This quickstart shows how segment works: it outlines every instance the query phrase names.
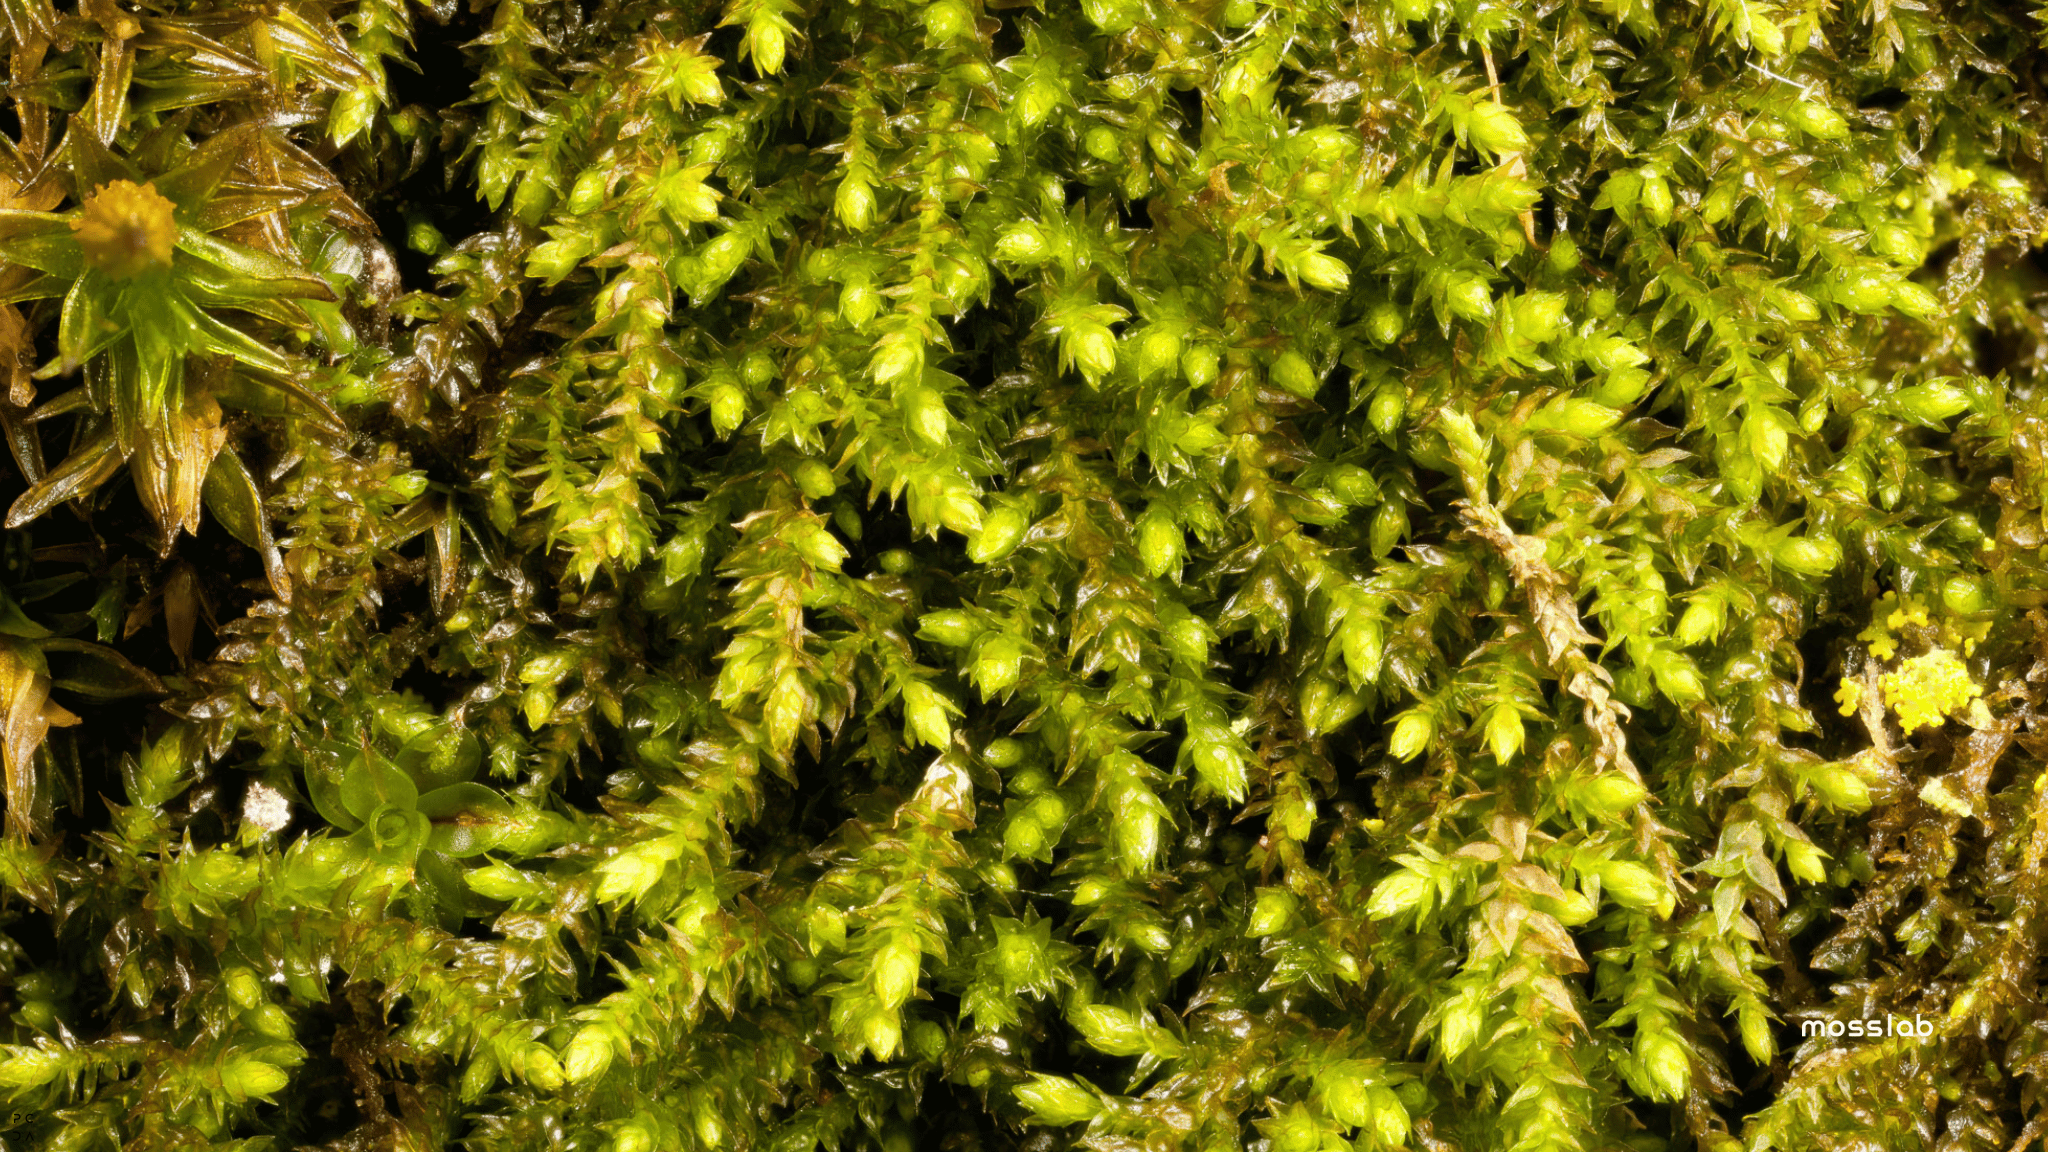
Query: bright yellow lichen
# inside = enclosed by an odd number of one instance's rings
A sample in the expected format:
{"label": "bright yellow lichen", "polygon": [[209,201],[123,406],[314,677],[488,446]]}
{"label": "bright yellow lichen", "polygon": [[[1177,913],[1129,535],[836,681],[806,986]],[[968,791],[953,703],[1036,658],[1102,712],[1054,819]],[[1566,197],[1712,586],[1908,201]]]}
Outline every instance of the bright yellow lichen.
{"label": "bright yellow lichen", "polygon": [[1841,681],[1834,698],[1840,705],[1840,715],[1851,716],[1855,714],[1860,706],[1863,694],[1863,685],[1858,681],[1845,677]]}
{"label": "bright yellow lichen", "polygon": [[1910,733],[1921,727],[1939,727],[1949,715],[1965,712],[1982,691],[1971,679],[1967,668],[1956,652],[1943,648],[1937,648],[1926,654],[1903,661],[1897,670],[1884,675],[1881,680],[1887,704],[1894,710],[1904,731]]}
{"label": "bright yellow lichen", "polygon": [[1977,644],[1989,635],[1993,621],[1984,620],[1973,623],[1953,621],[1945,622],[1942,629],[1943,643],[1950,647],[1960,649],[1965,657],[1974,655]]}
{"label": "bright yellow lichen", "polygon": [[[1924,610],[1918,610],[1910,600],[1900,606],[1896,592],[1886,592],[1883,597],[1877,612],[1869,626],[1858,634],[1858,638],[1866,643],[1872,656],[1879,661],[1888,661],[1897,654],[1897,642],[1891,631],[1918,616],[1921,622],[1925,621]],[[1893,605],[1887,614],[1884,605]]]}

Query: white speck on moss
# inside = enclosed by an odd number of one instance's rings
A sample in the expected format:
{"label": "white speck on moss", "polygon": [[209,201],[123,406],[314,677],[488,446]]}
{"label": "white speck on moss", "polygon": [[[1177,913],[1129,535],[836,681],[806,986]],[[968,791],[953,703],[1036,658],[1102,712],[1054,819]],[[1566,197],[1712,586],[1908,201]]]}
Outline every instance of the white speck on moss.
{"label": "white speck on moss", "polygon": [[243,801],[242,816],[245,821],[273,833],[283,830],[291,821],[291,802],[280,792],[257,780],[250,784]]}

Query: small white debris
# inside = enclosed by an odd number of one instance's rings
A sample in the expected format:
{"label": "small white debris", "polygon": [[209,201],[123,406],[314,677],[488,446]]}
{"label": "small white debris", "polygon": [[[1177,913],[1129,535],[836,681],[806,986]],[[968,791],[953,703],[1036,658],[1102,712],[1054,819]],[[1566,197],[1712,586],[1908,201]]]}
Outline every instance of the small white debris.
{"label": "small white debris", "polygon": [[260,781],[251,782],[246,792],[242,812],[244,821],[273,833],[283,830],[291,821],[291,805],[286,796]]}

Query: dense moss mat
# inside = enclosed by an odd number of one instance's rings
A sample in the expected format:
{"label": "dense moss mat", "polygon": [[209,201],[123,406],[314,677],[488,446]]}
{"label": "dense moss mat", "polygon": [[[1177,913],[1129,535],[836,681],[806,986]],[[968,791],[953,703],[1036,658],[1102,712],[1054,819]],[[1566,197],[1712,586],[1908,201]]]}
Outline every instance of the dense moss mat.
{"label": "dense moss mat", "polygon": [[0,560],[0,1151],[331,1150],[1153,1152],[2029,1151],[2045,1130],[2043,693],[2048,691],[2048,395],[2043,395],[2048,17],[1984,0],[1183,2],[366,0],[4,0],[0,179],[0,425],[10,453]]}

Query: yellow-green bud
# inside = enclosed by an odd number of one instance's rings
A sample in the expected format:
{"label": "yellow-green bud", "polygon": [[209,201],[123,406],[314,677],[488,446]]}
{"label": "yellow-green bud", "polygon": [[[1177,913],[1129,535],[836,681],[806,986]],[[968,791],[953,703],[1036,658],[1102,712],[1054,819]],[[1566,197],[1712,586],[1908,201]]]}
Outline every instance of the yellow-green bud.
{"label": "yellow-green bud", "polygon": [[1045,846],[1045,830],[1031,815],[1027,810],[1012,818],[1004,829],[1003,841],[1006,854],[1012,857],[1036,858]]}
{"label": "yellow-green bud", "polygon": [[237,966],[226,970],[223,975],[223,985],[230,999],[238,1006],[245,1009],[254,1008],[265,1000],[260,981],[255,972],[247,967]]}
{"label": "yellow-green bud", "polygon": [[1057,85],[1040,77],[1034,76],[1025,83],[1019,94],[1013,107],[1020,121],[1027,127],[1033,127],[1045,121],[1062,102],[1062,95]]}
{"label": "yellow-green bud", "polygon": [[1037,264],[1050,256],[1050,245],[1039,225],[1029,221],[1023,221],[1012,225],[1005,229],[998,240],[996,252],[999,258],[1022,264]]}
{"label": "yellow-green bud", "polygon": [[830,496],[836,491],[837,482],[830,467],[815,459],[806,459],[797,466],[794,477],[799,488],[808,499],[821,500]]}
{"label": "yellow-green bud", "polygon": [[1107,1005],[1085,1005],[1074,1013],[1073,1022],[1091,1047],[1111,1055],[1130,1056],[1146,1051],[1147,1045],[1143,1025],[1133,1013]]}
{"label": "yellow-green bud", "polygon": [[1278,888],[1260,888],[1258,892],[1254,907],[1247,926],[1246,935],[1254,938],[1268,936],[1281,931],[1293,920],[1299,899],[1291,892]]}
{"label": "yellow-green bud", "polygon": [[1247,791],[1248,781],[1246,766],[1242,756],[1228,743],[1220,741],[1201,741],[1194,744],[1191,758],[1198,776],[1212,789],[1234,803],[1242,800]]}
{"label": "yellow-green bud", "polygon": [[[1769,9],[1758,3],[1750,3],[1746,5],[1750,20],[1750,42],[1757,52],[1766,58],[1780,56],[1785,50],[1785,33],[1771,18]],[[1767,1064],[1769,1060],[1760,1060]]]}
{"label": "yellow-green bud", "polygon": [[1341,634],[1342,653],[1353,684],[1360,686],[1372,683],[1379,675],[1384,654],[1384,638],[1381,626],[1377,620],[1361,616],[1356,616],[1346,621]]}
{"label": "yellow-green bud", "polygon": [[753,247],[752,242],[742,235],[729,231],[708,242],[700,251],[700,256],[706,276],[712,280],[722,282],[744,264]]}
{"label": "yellow-green bud", "polygon": [[1405,327],[1405,319],[1401,310],[1390,302],[1383,301],[1373,305],[1368,311],[1366,318],[1368,336],[1382,345],[1391,344],[1401,336]]}
{"label": "yellow-green bud", "polygon": [[[1769,1066],[1776,1055],[1776,1043],[1766,1013],[1758,1006],[1746,1004],[1738,1011],[1738,1027],[1746,1049],[1758,1066]],[[1712,1152],[1741,1152],[1741,1142],[1724,1138],[1726,1142]]]}
{"label": "yellow-green bud", "polygon": [[1605,862],[1598,870],[1604,891],[1624,907],[1639,910],[1647,910],[1657,908],[1667,892],[1665,887],[1655,873],[1645,866],[1633,861],[1620,860]]}
{"label": "yellow-green bud", "polygon": [[1445,295],[1446,304],[1453,315],[1473,321],[1485,321],[1492,317],[1494,309],[1493,300],[1485,282],[1475,275],[1460,274],[1454,277],[1447,287]]}
{"label": "yellow-green bud", "polygon": [[1971,400],[1965,390],[1945,381],[1934,381],[1901,389],[1893,397],[1899,407],[1916,420],[1930,424],[1942,422],[1968,409]]}
{"label": "yellow-green bud", "polygon": [[999,769],[1005,769],[1013,767],[1022,761],[1026,749],[1022,742],[1012,737],[1002,737],[990,742],[983,750],[983,760],[992,767]]}
{"label": "yellow-green bud", "polygon": [[1632,219],[1639,202],[1643,179],[1641,170],[1626,170],[1612,175],[1603,185],[1595,206],[1609,206],[1625,219]]}
{"label": "yellow-green bud", "polygon": [[1688,1089],[1690,1074],[1690,1060],[1683,1043],[1673,1035],[1655,1028],[1645,1027],[1638,1036],[1638,1057],[1648,1079],[1654,1087],[1654,1097],[1661,1101],[1674,1101],[1684,1099]]}
{"label": "yellow-green bud", "polygon": [[1553,292],[1529,292],[1515,299],[1512,313],[1516,335],[1535,343],[1544,343],[1556,338],[1562,328],[1565,306],[1564,295]]}
{"label": "yellow-green bud", "polygon": [[1643,171],[1637,202],[1643,214],[1652,222],[1660,227],[1670,223],[1674,206],[1673,196],[1668,183],[1662,175],[1650,170]]}
{"label": "yellow-green bud", "polygon": [[1589,399],[1575,397],[1564,400],[1553,409],[1546,422],[1564,431],[1583,437],[1597,436],[1614,427],[1624,415],[1621,411]]}
{"label": "yellow-green bud", "polygon": [[859,174],[850,174],[841,181],[835,196],[835,211],[842,225],[852,232],[865,231],[872,222],[875,205],[875,200],[867,179]]}
{"label": "yellow-green bud", "polygon": [[1085,322],[1076,325],[1067,332],[1065,346],[1075,365],[1092,385],[1097,383],[1114,369],[1116,361],[1116,340],[1107,327],[1100,324]]}
{"label": "yellow-green bud", "polygon": [[944,398],[934,390],[920,386],[910,388],[901,393],[900,404],[905,414],[905,421],[911,432],[928,445],[942,447],[949,443],[952,418]]}
{"label": "yellow-green bud", "polygon": [[1940,301],[1931,290],[1911,281],[1901,280],[1890,284],[1889,301],[1891,306],[1902,314],[1918,318],[1926,318],[1940,314],[1942,310]]}
{"label": "yellow-green bud", "polygon": [[1616,336],[1604,336],[1587,341],[1583,349],[1583,354],[1587,363],[1597,371],[1608,373],[1620,369],[1637,367],[1647,362],[1649,358],[1640,348],[1627,339]]}
{"label": "yellow-green bud", "polygon": [[1842,115],[1826,105],[1810,101],[1801,101],[1794,104],[1786,114],[1787,121],[1805,133],[1818,139],[1829,140],[1840,140],[1849,136],[1849,125]]}
{"label": "yellow-green bud", "polygon": [[1777,563],[1796,572],[1811,576],[1824,575],[1838,566],[1842,558],[1841,546],[1831,539],[1823,537],[1794,537],[1781,542],[1775,550],[1774,557]]}
{"label": "yellow-green bud", "polygon": [[497,1081],[497,1061],[487,1054],[480,1054],[465,1066],[459,1086],[460,1097],[465,1101],[475,1102]]}
{"label": "yellow-green bud", "polygon": [[591,167],[581,172],[572,186],[567,207],[572,214],[582,215],[601,207],[607,196],[607,174],[603,168]]}
{"label": "yellow-green bud", "polygon": [[562,652],[547,652],[529,659],[521,668],[519,675],[521,682],[529,684],[541,683],[552,684],[561,680],[573,669],[575,661],[570,654]]}
{"label": "yellow-green bud", "polygon": [[1702,220],[1711,225],[1717,225],[1730,218],[1743,192],[1735,183],[1723,182],[1714,186],[1701,201],[1699,211]]}
{"label": "yellow-green bud", "polygon": [[289,1075],[281,1067],[250,1057],[240,1057],[224,1062],[220,1068],[220,1080],[222,1088],[231,1100],[264,1099],[284,1089],[290,1082]]}
{"label": "yellow-green bud", "polygon": [[1314,252],[1302,257],[1298,267],[1298,274],[1302,282],[1322,291],[1337,292],[1348,288],[1350,268],[1341,260],[1326,253]]}
{"label": "yellow-green bud", "polygon": [[1041,825],[1050,831],[1057,831],[1064,827],[1069,814],[1067,802],[1059,793],[1048,790],[1041,790],[1033,800],[1029,809],[1034,819]]}
{"label": "yellow-green bud", "polygon": [[1973,576],[1957,575],[1944,582],[1941,594],[1944,605],[1951,612],[1958,615],[1973,615],[1990,610],[1994,605],[1994,601],[1983,581]]}
{"label": "yellow-green bud", "polygon": [[1045,958],[1044,951],[1035,937],[1025,932],[999,934],[996,952],[996,967],[1006,980],[1014,984],[1027,983],[1042,971]]}
{"label": "yellow-green bud", "polygon": [[900,330],[887,333],[876,343],[871,360],[871,370],[879,383],[886,385],[914,382],[921,377],[924,366],[924,348],[922,340],[912,333]]}
{"label": "yellow-green bud", "polygon": [[1553,237],[1547,257],[1551,269],[1560,274],[1570,274],[1579,267],[1580,255],[1575,239],[1567,232],[1560,231]]}
{"label": "yellow-green bud", "polygon": [[786,36],[782,28],[771,19],[759,17],[749,22],[746,40],[748,51],[759,74],[765,76],[780,73],[785,59]]}
{"label": "yellow-green bud", "polygon": [[1810,884],[1824,883],[1826,876],[1824,861],[1827,855],[1810,842],[1792,839],[1785,844],[1786,867],[1798,879]]}
{"label": "yellow-green bud", "polygon": [[244,1014],[243,1022],[255,1032],[284,1041],[295,1041],[295,1031],[289,1015],[284,1008],[275,1004],[264,1004]]}
{"label": "yellow-green bud", "polygon": [[951,727],[946,698],[928,684],[918,681],[907,684],[903,690],[906,719],[909,734],[919,741],[930,746],[943,749],[951,743]]}
{"label": "yellow-green bud", "polygon": [[1147,572],[1155,578],[1178,572],[1184,539],[1182,530],[1164,510],[1156,509],[1146,512],[1137,527],[1139,557]]}
{"label": "yellow-green bud", "polygon": [[1861,812],[1870,808],[1871,798],[1867,783],[1853,770],[1838,764],[1823,764],[1807,774],[1807,781],[1819,797],[1832,808],[1849,812]]}
{"label": "yellow-green bud", "polygon": [[1146,330],[1139,339],[1136,362],[1139,375],[1143,379],[1148,379],[1161,372],[1176,367],[1181,357],[1181,338],[1171,330],[1163,327],[1153,327]]}
{"label": "yellow-green bud", "polygon": [[1303,686],[1299,703],[1301,717],[1305,727],[1311,735],[1338,730],[1363,710],[1363,702],[1355,694],[1343,691],[1335,681],[1323,676],[1316,676],[1309,679]]}
{"label": "yellow-green bud", "polygon": [[1320,386],[1320,382],[1313,368],[1305,357],[1295,351],[1288,351],[1278,357],[1269,372],[1273,382],[1289,393],[1306,398],[1313,398]]}
{"label": "yellow-green bud", "polygon": [[737,385],[725,383],[714,386],[710,398],[710,416],[715,433],[722,438],[730,434],[738,427],[745,417],[747,402],[745,394]]}
{"label": "yellow-green bud", "polygon": [[1161,845],[1161,822],[1159,814],[1153,806],[1145,804],[1130,804],[1118,809],[1112,822],[1112,833],[1119,861],[1128,874],[1140,874],[1150,870]]}
{"label": "yellow-green bud", "polygon": [[938,47],[950,43],[970,27],[973,18],[967,7],[956,0],[940,0],[925,6],[922,15],[929,47]]}
{"label": "yellow-green bud", "polygon": [[1428,878],[1404,869],[1392,874],[1376,885],[1368,902],[1367,912],[1369,919],[1380,920],[1401,915],[1419,906],[1430,893],[1433,884]]}
{"label": "yellow-green bud", "polygon": [[979,650],[973,670],[973,677],[985,700],[1014,688],[1021,678],[1022,664],[1026,653],[1023,643],[1010,636],[998,635],[988,640]]}
{"label": "yellow-green bud", "polygon": [[1893,285],[1898,282],[1890,274],[1866,268],[1852,268],[1840,271],[1831,282],[1831,293],[1835,301],[1851,311],[1861,314],[1877,314],[1893,302]]}
{"label": "yellow-green bud", "polygon": [[806,928],[813,951],[842,948],[845,944],[847,933],[845,914],[838,908],[824,903],[812,907],[806,918]]}
{"label": "yellow-green bud", "polygon": [[1001,504],[983,520],[981,528],[971,539],[968,550],[970,559],[979,564],[993,563],[1009,555],[1021,543],[1031,524],[1031,517],[1027,510],[1015,504]]}
{"label": "yellow-green bud", "polygon": [[1379,488],[1371,473],[1358,465],[1342,464],[1332,468],[1328,474],[1326,482],[1331,492],[1347,505],[1357,506],[1375,504],[1380,498]]}
{"label": "yellow-green bud", "polygon": [[1474,104],[1467,126],[1470,138],[1475,146],[1496,154],[1525,151],[1528,145],[1528,138],[1515,116],[1505,107],[1490,100],[1482,100]]}
{"label": "yellow-green bud", "polygon": [[880,311],[881,297],[871,284],[862,281],[846,284],[839,295],[839,312],[858,329],[864,328]]}
{"label": "yellow-green bud", "polygon": [[1604,380],[1591,394],[1590,398],[1604,405],[1620,410],[1628,408],[1638,401],[1647,389],[1651,379],[1649,371],[1639,368],[1619,368],[1607,374]]}
{"label": "yellow-green bud", "polygon": [[1154,955],[1163,955],[1173,948],[1173,939],[1163,926],[1155,923],[1143,923],[1129,929],[1129,936],[1133,944],[1141,950]]}
{"label": "yellow-green bud", "polygon": [[573,1083],[580,1083],[601,1076],[609,1067],[614,1055],[613,1045],[602,1029],[594,1026],[587,1026],[576,1032],[564,1054],[563,1061],[566,1078]]}
{"label": "yellow-green bud", "polygon": [[1925,251],[1919,237],[1908,227],[1893,222],[1885,222],[1874,226],[1870,231],[1869,241],[1872,252],[1902,267],[1917,267],[1924,261]]}
{"label": "yellow-green bud", "polygon": [[1813,298],[1801,292],[1786,288],[1777,288],[1772,291],[1771,298],[1776,308],[1786,320],[1796,323],[1805,323],[1819,320],[1820,310]]}
{"label": "yellow-green bud", "polygon": [[1177,658],[1198,666],[1205,666],[1208,662],[1210,644],[1215,635],[1200,618],[1190,615],[1176,622],[1166,633],[1168,647]]}
{"label": "yellow-green bud", "polygon": [[1370,533],[1370,543],[1374,556],[1386,556],[1398,542],[1406,536],[1409,524],[1408,510],[1405,501],[1396,499],[1382,502],[1376,513]]}
{"label": "yellow-green bud", "polygon": [[918,982],[922,957],[921,947],[910,933],[898,931],[876,955],[872,967],[873,984],[878,1001],[887,1009],[897,1009],[909,999]]}
{"label": "yellow-green bud", "polygon": [[1524,738],[1524,723],[1518,710],[1513,705],[1497,705],[1490,710],[1486,726],[1486,738],[1488,747],[1496,760],[1502,764],[1510,762],[1521,749]]}
{"label": "yellow-green bud", "polygon": [[1368,407],[1368,418],[1374,429],[1384,436],[1392,436],[1398,431],[1405,416],[1407,401],[1405,386],[1390,383],[1383,385],[1375,391]]}
{"label": "yellow-green bud", "polygon": [[1623,813],[1632,809],[1649,796],[1644,786],[1619,772],[1601,774],[1586,783],[1582,795],[1584,803],[1594,811],[1611,815]]}
{"label": "yellow-green bud", "polygon": [[[899,1017],[894,1010],[870,1013],[861,1020],[861,1035],[863,1043],[880,1059],[887,1060],[894,1056],[901,1044],[901,1026]],[[720,1147],[715,1143],[709,1143],[709,1147]]]}
{"label": "yellow-green bud", "polygon": [[1420,754],[1426,749],[1433,735],[1434,725],[1428,716],[1418,711],[1411,711],[1403,714],[1397,722],[1389,744],[1389,753],[1397,759],[1406,760],[1411,759]]}
{"label": "yellow-green bud", "polygon": [[1015,1095],[1039,1123],[1062,1126],[1089,1121],[1102,1110],[1100,1100],[1073,1081],[1062,1077],[1034,1073],[1033,1080],[1014,1089]]}

